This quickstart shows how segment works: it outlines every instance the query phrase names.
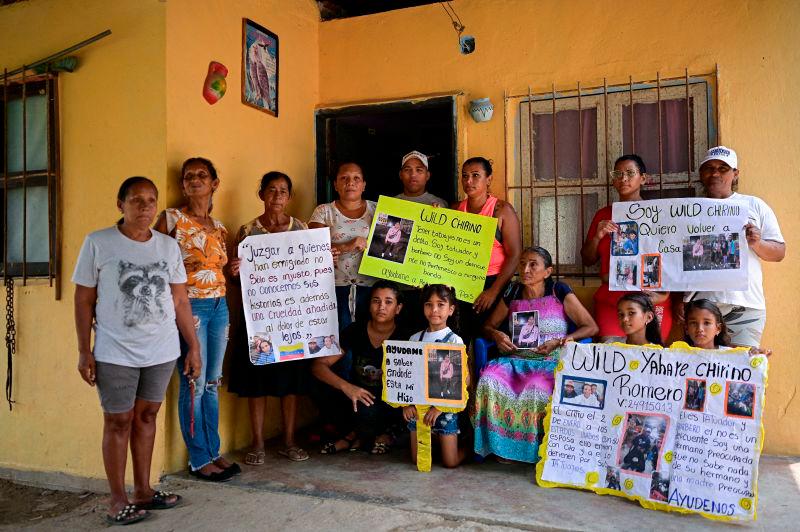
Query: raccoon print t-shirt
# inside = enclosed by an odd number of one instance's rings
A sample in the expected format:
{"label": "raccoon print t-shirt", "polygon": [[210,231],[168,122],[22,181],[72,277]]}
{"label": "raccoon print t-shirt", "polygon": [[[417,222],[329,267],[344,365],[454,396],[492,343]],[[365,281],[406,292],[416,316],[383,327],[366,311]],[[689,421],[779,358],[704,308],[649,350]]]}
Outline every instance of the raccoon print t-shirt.
{"label": "raccoon print t-shirt", "polygon": [[181,253],[177,242],[168,236],[152,230],[150,239],[144,242],[132,240],[124,235],[115,226],[89,234],[82,245],[72,278],[74,284],[97,288],[95,339],[93,350],[95,360],[130,367],[147,367],[175,360],[181,353],[170,284],[186,283],[187,279]]}

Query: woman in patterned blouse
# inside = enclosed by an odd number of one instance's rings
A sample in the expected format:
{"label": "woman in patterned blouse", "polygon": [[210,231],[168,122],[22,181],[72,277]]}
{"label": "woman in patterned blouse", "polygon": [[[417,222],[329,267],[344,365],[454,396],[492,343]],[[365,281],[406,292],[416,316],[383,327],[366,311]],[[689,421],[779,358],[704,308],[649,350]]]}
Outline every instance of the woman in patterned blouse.
{"label": "woman in patterned blouse", "polygon": [[[184,161],[181,172],[181,188],[187,203],[182,207],[166,209],[159,217],[155,229],[176,239],[181,249],[187,276],[187,286],[195,327],[201,348],[202,371],[196,383],[181,374],[179,397],[179,417],[182,434],[188,449],[191,474],[204,480],[219,482],[228,480],[240,471],[240,467],[220,455],[220,439],[218,429],[218,388],[221,381],[223,360],[227,344],[229,317],[223,268],[227,261],[226,241],[227,231],[221,222],[211,217],[212,197],[220,183],[215,166],[207,159],[196,157]],[[186,353],[185,344],[181,352]]]}

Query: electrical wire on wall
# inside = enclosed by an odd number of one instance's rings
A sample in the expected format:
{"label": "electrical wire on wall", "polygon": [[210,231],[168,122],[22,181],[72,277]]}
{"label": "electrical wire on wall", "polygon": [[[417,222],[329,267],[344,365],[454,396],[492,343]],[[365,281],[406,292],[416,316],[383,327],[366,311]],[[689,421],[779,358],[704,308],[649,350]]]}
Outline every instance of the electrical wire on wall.
{"label": "electrical wire on wall", "polygon": [[466,27],[465,26],[449,1],[440,2],[440,4],[450,19],[458,37],[460,52],[465,55],[471,54],[475,49],[475,38],[470,35],[462,35]]}

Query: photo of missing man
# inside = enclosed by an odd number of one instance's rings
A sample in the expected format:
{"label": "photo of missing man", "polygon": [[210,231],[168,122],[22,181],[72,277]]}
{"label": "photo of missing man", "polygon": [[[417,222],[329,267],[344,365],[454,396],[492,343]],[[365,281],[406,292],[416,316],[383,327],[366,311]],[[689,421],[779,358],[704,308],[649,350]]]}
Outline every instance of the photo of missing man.
{"label": "photo of missing man", "polygon": [[535,310],[531,311],[512,312],[512,343],[517,347],[521,349],[532,349],[537,347],[540,343],[539,316],[539,312]]}
{"label": "photo of missing man", "polygon": [[638,254],[638,224],[635,222],[620,222],[618,232],[612,234],[611,250],[612,256],[633,256]]}
{"label": "photo of missing man", "polygon": [[413,220],[401,218],[383,213],[379,213],[374,232],[368,252],[368,256],[401,264],[404,263],[406,252],[414,224]]}
{"label": "photo of missing man", "polygon": [[652,477],[649,498],[656,501],[664,502],[668,500],[669,492],[669,478],[663,478],[660,472],[656,471],[652,473]]}
{"label": "photo of missing man", "polygon": [[706,395],[706,381],[702,379],[696,379],[688,378],[686,381],[686,389],[684,409],[698,411],[704,411],[704,407]]}
{"label": "photo of missing man", "polygon": [[627,259],[623,260],[621,259],[616,262],[615,276],[616,275],[617,284],[624,287],[634,287],[638,286],[638,277],[637,273],[639,268],[638,263],[635,259]]}
{"label": "photo of missing man", "polygon": [[642,256],[642,289],[653,289],[661,287],[661,254],[648,254]]}
{"label": "photo of missing man", "polygon": [[699,271],[735,269],[740,268],[741,262],[740,258],[739,233],[729,233],[727,234],[688,236],[683,239],[683,271]]}
{"label": "photo of missing man", "polygon": [[606,479],[606,488],[618,490],[621,490],[620,475],[620,470],[617,468],[611,466],[607,466]]}
{"label": "photo of missing man", "polygon": [[264,365],[275,362],[275,353],[271,339],[271,337],[266,333],[260,333],[251,337],[249,344],[249,354],[250,362],[255,365]]}
{"label": "photo of missing man", "polygon": [[324,356],[337,355],[341,354],[341,350],[336,335],[326,335],[324,336],[313,337],[307,341],[307,346],[309,353],[318,356]]}
{"label": "photo of missing man", "polygon": [[460,350],[446,349],[430,349],[428,353],[428,399],[432,400],[441,399],[453,401],[462,401],[462,358]]}
{"label": "photo of missing man", "polygon": [[669,422],[667,416],[660,414],[650,414],[628,413],[626,417],[624,434],[618,451],[617,464],[621,469],[631,472],[649,475],[658,470],[660,451],[664,443]]}
{"label": "photo of missing man", "polygon": [[749,418],[754,418],[755,393],[756,389],[754,384],[748,383],[727,381],[726,386],[726,399],[725,403],[726,407],[725,412],[727,416]]}
{"label": "photo of missing man", "polygon": [[561,398],[560,400],[561,404],[597,409],[602,409],[604,406],[605,393],[607,382],[603,380],[584,378],[586,377],[574,377],[565,375],[562,381]]}

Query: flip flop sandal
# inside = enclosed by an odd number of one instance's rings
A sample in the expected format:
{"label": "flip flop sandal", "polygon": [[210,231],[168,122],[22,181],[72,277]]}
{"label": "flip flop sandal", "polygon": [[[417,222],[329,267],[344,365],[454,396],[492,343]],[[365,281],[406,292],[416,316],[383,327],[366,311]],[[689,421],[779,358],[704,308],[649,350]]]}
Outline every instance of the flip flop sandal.
{"label": "flip flop sandal", "polygon": [[249,451],[245,457],[245,465],[257,466],[265,464],[265,450]]}
{"label": "flip flop sandal", "polygon": [[304,461],[309,459],[309,456],[307,452],[301,448],[296,446],[294,446],[278,451],[278,454],[287,458],[291,461],[298,462]]}
{"label": "flip flop sandal", "polygon": [[376,442],[371,450],[371,454],[376,455],[380,455],[387,454],[391,448],[391,445],[385,442]]}
{"label": "flip flop sandal", "polygon": [[[168,492],[160,491],[155,491],[155,492],[150,501],[143,503],[137,503],[136,507],[146,510],[157,510],[170,509],[176,507],[182,502],[182,496]],[[170,503],[169,499],[175,496],[175,500]]]}
{"label": "flip flop sandal", "polygon": [[106,522],[110,525],[127,525],[142,521],[150,517],[152,514],[146,511],[142,513],[139,513],[139,507],[134,504],[128,504],[113,516],[106,514],[105,517]]}

